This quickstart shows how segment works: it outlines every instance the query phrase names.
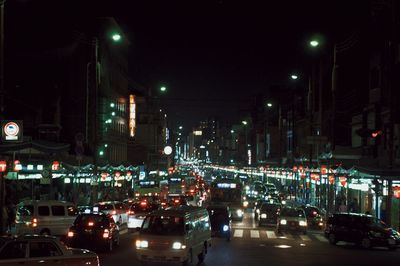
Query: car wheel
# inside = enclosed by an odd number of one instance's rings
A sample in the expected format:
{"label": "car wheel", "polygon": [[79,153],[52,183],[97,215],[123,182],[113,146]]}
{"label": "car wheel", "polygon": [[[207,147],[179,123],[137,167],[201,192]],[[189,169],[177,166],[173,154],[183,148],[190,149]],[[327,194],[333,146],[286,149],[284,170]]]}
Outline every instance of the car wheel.
{"label": "car wheel", "polygon": [[361,242],[361,246],[366,249],[368,249],[372,247],[371,242],[371,240],[369,238],[365,237],[364,237]]}
{"label": "car wheel", "polygon": [[332,233],[330,233],[328,237],[329,241],[330,244],[335,245],[336,245],[337,241],[336,236]]}

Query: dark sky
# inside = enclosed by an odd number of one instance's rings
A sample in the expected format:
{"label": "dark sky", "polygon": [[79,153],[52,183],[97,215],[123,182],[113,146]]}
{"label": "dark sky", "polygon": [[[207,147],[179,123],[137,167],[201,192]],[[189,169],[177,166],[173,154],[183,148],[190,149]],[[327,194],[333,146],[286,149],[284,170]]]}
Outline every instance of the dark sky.
{"label": "dark sky", "polygon": [[[251,107],[252,100],[257,93],[268,93],[268,88],[274,84],[287,85],[290,73],[295,71],[306,76],[309,68],[311,55],[306,43],[315,33],[325,37],[325,52],[330,52],[330,43],[347,35],[360,23],[360,15],[369,1],[321,1],[314,0],[292,1],[284,0],[276,1],[192,0],[176,1],[172,0],[152,1],[153,0],[105,1],[73,0],[67,1],[15,0],[13,4],[6,3],[6,16],[16,16],[13,21],[23,21],[27,19],[47,19],[51,17],[62,17],[74,19],[79,16],[114,16],[123,28],[131,43],[129,68],[131,79],[156,89],[163,85],[168,86],[168,93],[162,96],[162,103],[174,119],[173,124],[187,123],[191,120],[192,125],[200,119],[213,115],[229,121],[240,121],[242,113]],[[363,7],[356,3],[363,3]]]}

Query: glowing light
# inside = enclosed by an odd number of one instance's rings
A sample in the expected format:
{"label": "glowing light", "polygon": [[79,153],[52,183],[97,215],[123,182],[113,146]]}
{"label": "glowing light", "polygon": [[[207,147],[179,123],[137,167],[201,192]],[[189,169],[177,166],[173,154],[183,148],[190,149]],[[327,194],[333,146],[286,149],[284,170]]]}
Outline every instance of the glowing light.
{"label": "glowing light", "polygon": [[275,245],[274,247],[278,248],[285,249],[291,248],[291,246],[287,245]]}

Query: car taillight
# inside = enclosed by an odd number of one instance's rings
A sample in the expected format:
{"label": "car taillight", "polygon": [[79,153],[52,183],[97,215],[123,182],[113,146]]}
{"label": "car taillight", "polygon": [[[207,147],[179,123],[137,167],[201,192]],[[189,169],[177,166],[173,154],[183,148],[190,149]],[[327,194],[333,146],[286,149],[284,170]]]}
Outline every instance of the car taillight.
{"label": "car taillight", "polygon": [[133,215],[134,213],[134,211],[131,211],[131,210],[126,213],[129,215]]}
{"label": "car taillight", "polygon": [[107,229],[105,229],[103,233],[103,238],[109,238],[109,230]]}
{"label": "car taillight", "polygon": [[88,222],[88,226],[93,226],[94,224],[94,222]]}
{"label": "car taillight", "polygon": [[73,231],[69,231],[67,235],[67,237],[71,238],[74,237],[74,232]]}
{"label": "car taillight", "polygon": [[33,218],[32,223],[32,227],[37,227],[38,223],[37,225],[38,222],[36,218]]}
{"label": "car taillight", "polygon": [[110,213],[113,215],[116,215],[116,210],[114,210]]}

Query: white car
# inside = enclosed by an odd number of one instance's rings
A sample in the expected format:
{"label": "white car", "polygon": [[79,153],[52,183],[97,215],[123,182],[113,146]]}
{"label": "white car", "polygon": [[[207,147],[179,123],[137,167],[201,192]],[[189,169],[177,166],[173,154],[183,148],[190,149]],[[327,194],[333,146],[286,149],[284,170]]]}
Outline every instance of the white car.
{"label": "white car", "polygon": [[155,203],[150,203],[146,201],[140,201],[142,202],[132,204],[128,212],[128,229],[133,230],[133,229],[137,229],[141,227],[144,220],[146,216],[147,215],[153,211],[156,210],[160,209],[160,205]]}
{"label": "white car", "polygon": [[126,206],[123,202],[115,201],[108,201],[106,202],[99,202],[94,205],[94,209],[98,207],[98,211],[111,215],[116,223],[120,225],[128,223],[128,211],[126,210]]}

